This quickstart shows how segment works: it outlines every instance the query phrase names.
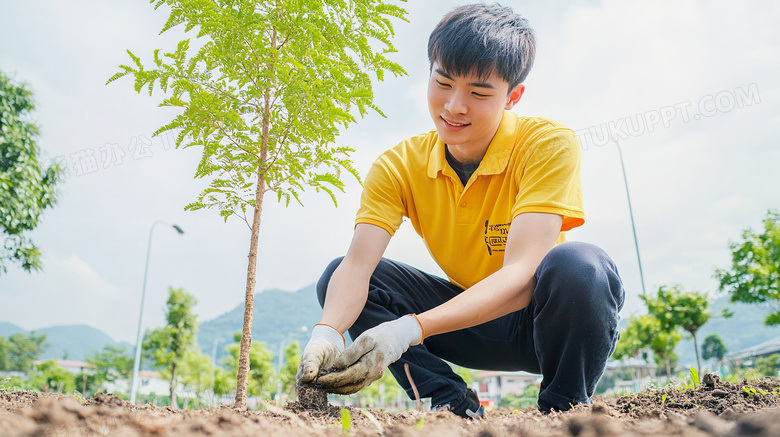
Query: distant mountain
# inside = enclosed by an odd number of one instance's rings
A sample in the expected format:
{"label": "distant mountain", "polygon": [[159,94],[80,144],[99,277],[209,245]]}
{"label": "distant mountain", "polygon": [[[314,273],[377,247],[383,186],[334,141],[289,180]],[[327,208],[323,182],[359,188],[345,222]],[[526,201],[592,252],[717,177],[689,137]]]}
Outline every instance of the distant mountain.
{"label": "distant mountain", "polygon": [[[316,298],[314,284],[292,293],[276,289],[264,291],[255,295],[253,327],[253,340],[264,342],[276,357],[281,343],[285,346],[290,342],[297,340],[303,347],[308,340],[311,327],[320,319],[321,309]],[[33,330],[37,335],[45,334],[47,346],[41,358],[65,359],[83,361],[90,352],[102,350],[105,345],[118,345],[124,347],[131,356],[135,346],[125,342],[117,342],[100,330],[86,325],[71,325],[50,327]],[[217,362],[227,354],[224,350],[226,345],[233,342],[233,334],[242,329],[244,304],[240,303],[232,310],[214,319],[202,322],[198,334],[198,342],[203,353],[211,356],[214,339],[222,339],[217,346]],[[0,322],[0,337],[6,337],[26,330],[9,322]]]}
{"label": "distant mountain", "polygon": [[101,351],[106,345],[115,345],[124,347],[132,356],[133,346],[128,343],[115,341],[101,330],[85,325],[70,325],[68,326],[57,326],[35,330],[36,334],[45,334],[48,346],[42,355],[42,359],[46,359],[50,358],[83,361],[89,353]]}
{"label": "distant mountain", "polygon": [[[280,344],[286,345],[296,339],[303,347],[308,340],[312,326],[320,320],[321,308],[317,301],[314,284],[294,292],[290,292],[274,289],[255,294],[252,337],[254,341],[262,341],[277,357]],[[203,353],[211,356],[215,339],[223,339],[217,345],[217,363],[227,354],[224,349],[227,344],[233,343],[234,333],[242,330],[244,307],[243,301],[232,310],[211,320],[202,322],[198,334],[198,342]]]}
{"label": "distant mountain", "polygon": [[[294,292],[283,291],[277,289],[264,291],[255,295],[253,327],[253,340],[263,342],[277,356],[280,345],[286,346],[290,341],[298,340],[302,348],[308,340],[311,327],[320,319],[321,311],[313,284]],[[711,333],[719,334],[731,353],[780,336],[780,327],[767,327],[763,325],[764,317],[772,310],[766,306],[746,304],[728,304],[728,297],[722,297],[714,300],[711,306],[715,317],[702,327],[697,335],[700,343]],[[123,346],[132,355],[134,346],[124,342],[117,342],[98,329],[83,325],[49,327],[35,330],[36,334],[46,334],[47,347],[42,358],[84,360],[89,351],[99,351],[107,344]],[[233,341],[233,334],[242,329],[244,304],[240,303],[232,310],[211,320],[202,322],[198,334],[198,343],[203,353],[211,356],[215,339],[222,339],[217,345],[217,362],[226,355],[225,346]],[[684,339],[677,347],[680,367],[685,368],[696,363],[692,340]],[[0,337],[6,337],[25,330],[11,323],[0,322]],[[727,304],[735,316],[728,319],[720,317],[721,311]],[[621,329],[625,329],[626,317],[621,320]]]}
{"label": "distant mountain", "polygon": [[[780,326],[768,327],[764,325],[765,316],[773,311],[769,306],[758,304],[750,304],[740,303],[730,304],[728,295],[714,300],[711,305],[713,316],[706,324],[701,327],[697,333],[698,346],[701,354],[701,345],[705,337],[713,333],[719,335],[725,344],[729,353],[754,346],[770,339],[780,337]],[[687,368],[696,365],[696,360],[692,337],[686,333],[685,337],[678,345],[675,351],[679,356],[680,367]],[[721,316],[722,310],[726,306],[735,314],[730,318],[726,319]]]}
{"label": "distant mountain", "polygon": [[18,326],[11,323],[5,322],[0,322],[0,337],[6,338],[12,335],[21,332],[25,330]]}
{"label": "distant mountain", "polygon": [[[132,354],[132,345],[125,342],[117,342],[100,330],[86,325],[70,325],[68,326],[56,326],[32,330],[37,335],[46,335],[45,341],[47,346],[40,358],[45,359],[65,359],[79,361],[83,361],[90,352],[102,350],[105,345],[114,345],[123,346]],[[6,338],[14,334],[28,332],[18,326],[5,322],[0,322],[0,337]]]}

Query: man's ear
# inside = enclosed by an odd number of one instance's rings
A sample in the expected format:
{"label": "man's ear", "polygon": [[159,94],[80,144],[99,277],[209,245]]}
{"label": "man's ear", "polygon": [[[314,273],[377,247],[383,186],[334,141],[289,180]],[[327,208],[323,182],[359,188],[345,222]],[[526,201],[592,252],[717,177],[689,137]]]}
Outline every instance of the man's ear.
{"label": "man's ear", "polygon": [[515,88],[511,90],[508,97],[508,101],[505,107],[506,110],[511,110],[518,102],[521,98],[524,92],[525,88],[524,84],[518,84]]}

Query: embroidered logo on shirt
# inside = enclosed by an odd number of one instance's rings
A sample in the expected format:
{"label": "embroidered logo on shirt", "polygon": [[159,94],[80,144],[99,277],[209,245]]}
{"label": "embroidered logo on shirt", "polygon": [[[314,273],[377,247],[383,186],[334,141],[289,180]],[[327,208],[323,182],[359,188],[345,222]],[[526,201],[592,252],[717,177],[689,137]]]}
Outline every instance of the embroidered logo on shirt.
{"label": "embroidered logo on shirt", "polygon": [[491,225],[487,219],[485,225],[484,238],[488,254],[491,255],[495,252],[504,252],[506,244],[509,228],[511,223],[495,224]]}

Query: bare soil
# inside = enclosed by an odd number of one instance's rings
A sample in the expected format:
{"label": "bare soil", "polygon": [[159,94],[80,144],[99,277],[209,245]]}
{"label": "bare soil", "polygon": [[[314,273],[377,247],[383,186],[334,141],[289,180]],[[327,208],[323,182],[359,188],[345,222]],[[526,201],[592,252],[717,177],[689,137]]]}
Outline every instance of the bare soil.
{"label": "bare soil", "polygon": [[[419,437],[434,436],[464,436],[487,437],[495,436],[586,437],[613,436],[691,437],[696,436],[780,436],[780,380],[743,381],[737,385],[710,378],[696,388],[680,390],[676,388],[657,389],[618,398],[594,398],[591,406],[581,405],[566,413],[555,412],[546,416],[532,408],[520,411],[501,408],[491,411],[486,419],[477,421],[464,420],[447,412],[425,413],[410,411],[392,414],[381,410],[349,410],[352,424],[347,434],[353,436]],[[277,436],[344,436],[340,409],[327,403],[319,393],[301,393],[299,402],[289,403],[285,409],[267,405],[265,411],[240,412],[230,407],[189,411],[149,405],[133,405],[109,394],[100,394],[79,403],[74,397],[18,391],[0,393],[0,436]]]}

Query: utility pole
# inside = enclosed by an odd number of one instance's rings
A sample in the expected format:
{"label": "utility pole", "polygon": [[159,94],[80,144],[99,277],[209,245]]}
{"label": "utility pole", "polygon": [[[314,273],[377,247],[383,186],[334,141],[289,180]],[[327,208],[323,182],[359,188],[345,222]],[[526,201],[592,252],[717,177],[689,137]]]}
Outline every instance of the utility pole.
{"label": "utility pole", "polygon": [[156,225],[161,224],[170,225],[180,235],[185,233],[178,225],[173,225],[157,220],[152,225],[150,229],[148,242],[143,282],[137,334],[136,347],[131,385],[130,402],[135,404],[139,385],[139,378],[142,343],[142,327],[143,315],[147,277],[150,257],[153,232]]}
{"label": "utility pole", "polygon": [[626,174],[622,153],[620,145],[616,138],[611,139],[616,145],[618,150],[622,172],[623,175],[629,210],[634,240],[639,269],[640,277],[642,288],[642,294],[646,295],[645,283],[643,275],[643,271],[637,237],[629,191]]}

